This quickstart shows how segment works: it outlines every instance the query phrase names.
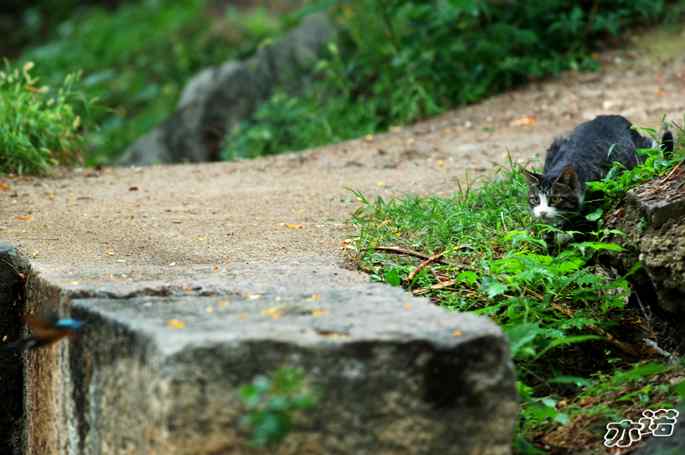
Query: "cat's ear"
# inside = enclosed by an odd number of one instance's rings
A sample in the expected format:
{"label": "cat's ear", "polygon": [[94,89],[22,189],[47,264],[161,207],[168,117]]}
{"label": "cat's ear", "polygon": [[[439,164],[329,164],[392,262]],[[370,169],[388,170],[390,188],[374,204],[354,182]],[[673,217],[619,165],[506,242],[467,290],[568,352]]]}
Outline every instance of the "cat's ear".
{"label": "cat's ear", "polygon": [[528,170],[522,167],[520,169],[527,181],[530,186],[538,186],[542,183],[543,177],[542,175]]}
{"label": "cat's ear", "polygon": [[560,175],[554,184],[562,184],[574,190],[580,189],[580,181],[578,176],[575,170],[571,165],[567,165],[562,171]]}

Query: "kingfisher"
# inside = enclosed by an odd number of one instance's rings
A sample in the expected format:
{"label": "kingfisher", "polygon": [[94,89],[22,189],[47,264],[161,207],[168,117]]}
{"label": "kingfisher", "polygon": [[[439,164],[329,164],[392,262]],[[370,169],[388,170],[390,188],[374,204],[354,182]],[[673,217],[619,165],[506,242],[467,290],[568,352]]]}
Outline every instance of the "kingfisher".
{"label": "kingfisher", "polygon": [[41,318],[27,314],[24,319],[27,325],[31,330],[31,335],[2,346],[1,350],[10,350],[20,352],[48,346],[56,342],[65,337],[77,335],[85,323],[76,319],[66,318],[61,318],[54,316],[47,318]]}

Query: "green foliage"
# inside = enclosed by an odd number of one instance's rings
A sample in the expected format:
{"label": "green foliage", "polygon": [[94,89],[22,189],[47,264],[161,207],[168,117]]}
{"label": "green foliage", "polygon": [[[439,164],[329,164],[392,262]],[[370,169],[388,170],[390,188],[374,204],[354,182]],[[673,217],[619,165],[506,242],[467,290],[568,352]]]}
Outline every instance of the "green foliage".
{"label": "green foliage", "polygon": [[[600,256],[623,251],[620,245],[607,241],[622,233],[598,227],[594,233],[565,232],[549,226],[535,225],[527,210],[527,186],[518,169],[498,173],[496,178],[475,190],[467,189],[447,198],[410,196],[396,200],[369,200],[357,193],[361,206],[352,219],[359,232],[354,246],[360,266],[376,280],[407,287],[415,294],[429,296],[434,302],[448,308],[487,315],[499,324],[508,336],[518,375],[518,387],[523,400],[520,431],[514,446],[522,453],[535,453],[534,439],[555,429],[566,428],[571,432],[586,419],[588,428],[597,432],[597,418],[604,422],[658,403],[672,403],[685,387],[657,386],[666,374],[683,375],[683,367],[654,363],[639,365],[621,349],[630,343],[641,313],[627,304],[630,293],[629,277],[634,270],[618,276],[601,266]],[[617,198],[644,179],[667,171],[679,160],[660,161],[661,151],[645,150],[646,162],[626,175],[614,175],[615,182],[599,182],[598,189],[610,187],[612,192],[607,194]],[[443,251],[444,264],[434,263],[407,281],[418,265],[415,258],[388,253],[378,246],[395,246],[432,255]],[[599,221],[601,214],[594,213],[589,217]],[[593,406],[586,404],[590,396],[594,397]],[[592,443],[602,440],[600,432]],[[612,368],[618,368],[613,374],[606,373]]]}
{"label": "green foliage", "polygon": [[[329,47],[329,60],[320,62],[316,69],[325,82],[307,96],[298,97],[290,96],[278,91],[258,109],[252,120],[245,122],[225,137],[223,159],[243,159],[275,154],[290,150],[299,150],[349,139],[377,131],[376,114],[372,103],[349,106],[349,96],[338,96],[339,93],[349,93],[354,87],[342,73],[343,64],[336,46],[332,44]],[[324,86],[330,84],[330,89]],[[322,108],[325,112],[322,116]]]}
{"label": "green foliage", "polygon": [[[398,286],[413,269],[404,265],[403,259],[393,259],[374,251],[374,247],[389,242],[432,253],[445,250],[452,266],[443,268],[442,273],[459,284],[451,290],[433,294],[438,302],[453,309],[474,311],[491,316],[505,329],[512,343],[512,354],[524,371],[554,349],[595,339],[595,327],[609,329],[623,308],[628,291],[628,283],[619,277],[611,279],[594,273],[594,259],[598,253],[620,249],[618,245],[597,240],[572,243],[558,254],[551,255],[544,234],[551,228],[541,226],[538,232],[529,232],[520,228],[532,224],[525,206],[527,188],[521,176],[515,171],[483,187],[479,191],[455,195],[452,199],[429,198],[411,198],[387,202],[380,199],[357,213],[353,221],[359,228],[358,249],[365,253],[364,262],[374,273],[375,278]],[[433,277],[426,285],[438,284]]]}
{"label": "green foliage", "polygon": [[[521,420],[525,425],[526,432],[530,435],[543,435],[560,426],[568,426],[569,433],[573,434],[573,427],[569,423],[577,424],[585,418],[588,422],[587,427],[596,427],[598,437],[605,429],[604,425],[610,421],[619,421],[627,418],[636,419],[641,417],[640,413],[645,409],[674,408],[683,396],[681,392],[685,385],[682,377],[685,367],[682,362],[671,364],[661,362],[649,361],[636,363],[627,368],[610,373],[596,373],[590,379],[578,378],[568,378],[569,382],[580,381],[581,388],[578,394],[570,400],[555,398],[550,396],[536,397],[532,395],[532,390],[519,382],[519,390],[522,400]],[[520,447],[526,444],[521,434],[518,441]],[[593,423],[598,417],[602,419],[600,425]],[[529,453],[520,449],[518,453]]]}
{"label": "green foliage", "polygon": [[86,137],[91,148],[88,158],[90,163],[110,160],[137,138],[155,126],[174,110],[181,90],[190,77],[203,68],[223,62],[232,57],[241,57],[253,52],[260,42],[278,34],[284,25],[261,8],[245,14],[230,9],[224,16],[213,15],[205,0],[145,0],[123,4],[113,11],[91,6],[71,16],[57,27],[55,33],[46,43],[28,50],[22,57],[23,61],[32,60],[37,62],[41,77],[48,82],[63,80],[65,75],[80,69],[84,74],[82,88],[88,98],[97,97],[102,109],[92,112],[93,120],[101,126]]}
{"label": "green foliage", "polygon": [[296,412],[311,409],[316,405],[317,399],[315,395],[307,386],[304,373],[301,369],[283,367],[275,371],[270,377],[258,375],[251,384],[240,387],[240,398],[247,411],[241,423],[252,431],[251,442],[255,447],[263,447],[276,444],[283,440],[292,429]]}
{"label": "green foliage", "polygon": [[81,119],[76,112],[88,107],[89,103],[81,98],[77,89],[79,78],[78,74],[70,74],[52,88],[39,85],[39,79],[31,75],[33,63],[27,63],[21,68],[5,63],[4,70],[0,72],[0,173],[35,174],[46,173],[53,165],[73,163],[79,156],[80,149],[83,143]]}
{"label": "green foliage", "polygon": [[[683,159],[677,152],[671,156],[666,156],[661,149],[640,149],[639,153],[643,162],[641,165],[629,170],[625,169],[620,163],[616,162],[602,181],[591,182],[587,185],[590,191],[598,192],[604,202],[604,208],[608,208],[612,205],[619,201],[628,190],[638,185],[663,174],[669,171],[677,163]],[[656,131],[647,129],[640,130],[656,138]],[[677,129],[677,125],[671,125],[670,128]]]}
{"label": "green foliage", "polygon": [[279,93],[249,122],[229,134],[226,140],[225,155],[229,158],[255,156],[305,148],[385,130],[391,126],[415,121],[465,103],[471,103],[527,81],[553,75],[570,68],[583,69],[595,67],[589,53],[600,39],[617,35],[631,25],[663,19],[666,9],[664,1],[637,1],[619,0],[577,3],[558,0],[539,2],[496,2],[473,0],[337,0],[325,0],[323,6],[333,4],[332,12],[341,28],[340,51],[335,46],[319,66],[320,81],[298,98],[288,98]]}

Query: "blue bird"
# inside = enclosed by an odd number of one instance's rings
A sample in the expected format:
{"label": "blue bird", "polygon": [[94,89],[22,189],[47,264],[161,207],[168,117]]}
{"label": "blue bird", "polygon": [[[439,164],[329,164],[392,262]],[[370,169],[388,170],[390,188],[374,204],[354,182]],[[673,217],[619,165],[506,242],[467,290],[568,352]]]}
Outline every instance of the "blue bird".
{"label": "blue bird", "polygon": [[44,319],[29,315],[24,318],[26,323],[31,330],[31,335],[8,344],[2,346],[2,350],[10,350],[20,352],[48,346],[68,336],[74,336],[79,333],[84,324],[83,322],[75,319],[53,317]]}

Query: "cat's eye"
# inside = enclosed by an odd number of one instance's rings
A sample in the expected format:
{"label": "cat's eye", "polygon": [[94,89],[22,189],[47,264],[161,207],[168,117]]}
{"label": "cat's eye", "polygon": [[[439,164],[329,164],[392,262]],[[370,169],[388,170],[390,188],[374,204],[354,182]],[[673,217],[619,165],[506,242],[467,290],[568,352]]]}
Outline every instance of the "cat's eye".
{"label": "cat's eye", "polygon": [[552,206],[558,205],[561,201],[561,197],[557,196],[551,196],[550,199],[550,205],[554,205]]}

